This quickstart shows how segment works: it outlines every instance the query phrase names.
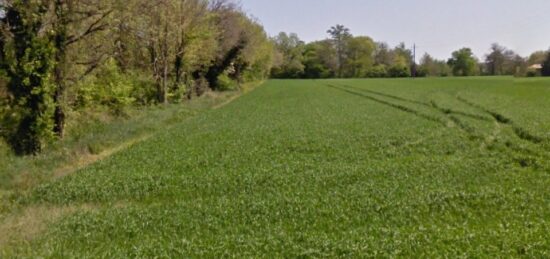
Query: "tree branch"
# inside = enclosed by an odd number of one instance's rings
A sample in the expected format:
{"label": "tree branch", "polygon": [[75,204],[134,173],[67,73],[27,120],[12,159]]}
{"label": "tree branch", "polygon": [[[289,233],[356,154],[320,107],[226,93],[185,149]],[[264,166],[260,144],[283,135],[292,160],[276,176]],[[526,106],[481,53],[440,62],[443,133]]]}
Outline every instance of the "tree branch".
{"label": "tree branch", "polygon": [[75,43],[96,32],[99,31],[105,30],[108,26],[108,24],[100,24],[104,19],[112,13],[112,10],[110,10],[106,12],[99,18],[88,27],[87,30],[78,36],[70,36],[67,42],[67,46]]}

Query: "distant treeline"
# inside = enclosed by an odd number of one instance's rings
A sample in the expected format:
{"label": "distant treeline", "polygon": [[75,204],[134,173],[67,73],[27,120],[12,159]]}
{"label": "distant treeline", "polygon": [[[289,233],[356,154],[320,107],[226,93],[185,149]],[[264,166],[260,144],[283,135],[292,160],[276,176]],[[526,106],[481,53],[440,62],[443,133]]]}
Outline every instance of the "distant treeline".
{"label": "distant treeline", "polygon": [[[115,114],[123,114],[126,106],[162,104],[187,100],[211,90],[236,89],[241,83],[268,78],[334,78],[437,76],[502,75],[550,75],[550,54],[541,50],[527,59],[495,44],[483,63],[476,59],[470,49],[465,48],[454,52],[448,61],[437,60],[426,54],[417,65],[413,60],[411,49],[402,43],[394,48],[365,36],[354,36],[341,24],[328,29],[329,39],[306,44],[295,34],[282,33],[270,39],[260,25],[231,0],[0,0],[0,136],[19,154],[35,154],[41,151],[47,143],[63,137],[70,115],[102,106]],[[542,69],[528,68],[534,64],[542,64]]]}
{"label": "distant treeline", "polygon": [[521,56],[506,48],[495,43],[490,48],[490,53],[486,54],[483,62],[477,59],[471,49],[463,48],[454,52],[449,60],[436,60],[427,53],[421,57],[419,63],[414,62],[412,49],[402,43],[393,48],[383,42],[375,42],[372,38],[364,36],[353,36],[348,28],[341,25],[337,25],[328,30],[329,38],[324,40],[313,42],[307,44],[300,40],[297,34],[289,34],[282,32],[273,39],[276,50],[273,69],[271,75],[275,78],[363,78],[444,76],[508,75],[521,76],[550,76],[550,53],[546,51],[538,51],[526,58]]}
{"label": "distant treeline", "polygon": [[261,26],[247,15],[232,0],[0,0],[0,135],[20,154],[33,154],[39,152],[47,142],[63,136],[69,112],[102,106],[119,113],[128,105],[175,102],[201,95],[209,89],[220,90],[237,87],[238,83],[266,78],[270,72],[272,63],[273,45]]}

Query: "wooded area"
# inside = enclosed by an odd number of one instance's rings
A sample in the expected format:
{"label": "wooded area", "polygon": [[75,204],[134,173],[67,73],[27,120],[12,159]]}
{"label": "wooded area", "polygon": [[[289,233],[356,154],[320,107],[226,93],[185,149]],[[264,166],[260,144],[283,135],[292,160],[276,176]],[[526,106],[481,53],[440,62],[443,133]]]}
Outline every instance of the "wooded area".
{"label": "wooded area", "polygon": [[207,89],[220,90],[233,88],[246,81],[262,79],[269,75],[273,51],[272,45],[262,27],[241,10],[235,2],[223,0],[160,0],[156,1],[138,0],[133,1],[113,0],[6,0],[0,2],[1,31],[0,36],[0,62],[1,66],[0,95],[1,134],[18,154],[34,154],[39,152],[48,140],[63,137],[68,110],[80,110],[99,105],[108,106],[119,113],[127,105],[176,102],[202,95]]}
{"label": "wooded area", "polygon": [[[40,153],[46,142],[64,137],[68,111],[79,111],[98,106],[108,106],[115,114],[123,114],[124,108],[133,105],[165,104],[171,102],[179,102],[203,95],[207,91],[235,89],[242,83],[267,78],[340,78],[436,76],[509,75],[523,76],[550,75],[550,53],[541,50],[525,58],[495,43],[483,62],[479,61],[469,48],[457,49],[448,61],[438,60],[426,54],[416,64],[411,49],[402,43],[394,47],[366,36],[353,36],[348,28],[342,25],[335,25],[327,31],[330,38],[305,44],[296,34],[281,33],[273,38],[269,38],[261,25],[245,13],[236,3],[229,0],[132,0],[2,0],[0,5],[0,134],[19,155]],[[542,69],[529,69],[538,64]]]}
{"label": "wooded area", "polygon": [[[474,54],[470,48],[463,48],[453,52],[451,57],[447,60],[438,60],[426,53],[422,56],[418,63],[414,60],[412,48],[401,43],[392,48],[386,42],[378,42],[369,37],[352,35],[349,29],[341,25],[336,25],[328,31],[330,37],[325,40],[308,43],[302,42],[297,34],[281,33],[273,39],[277,50],[272,76],[276,78],[359,78],[406,77],[415,76],[419,77],[432,76],[474,76],[497,75],[530,76],[550,75],[550,53],[546,51],[538,51],[526,58],[496,43],[490,47],[490,52],[484,56],[484,60],[479,60]],[[542,69],[532,68],[539,65]]]}

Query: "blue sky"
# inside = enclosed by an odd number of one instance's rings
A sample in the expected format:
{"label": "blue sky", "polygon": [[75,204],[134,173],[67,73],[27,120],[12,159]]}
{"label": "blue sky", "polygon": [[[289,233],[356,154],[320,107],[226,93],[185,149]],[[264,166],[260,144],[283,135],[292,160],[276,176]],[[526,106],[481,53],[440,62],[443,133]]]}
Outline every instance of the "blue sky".
{"label": "blue sky", "polygon": [[258,19],[270,35],[275,35],[281,31],[298,33],[302,40],[309,41],[327,38],[326,32],[329,27],[338,23],[349,27],[354,35],[367,35],[378,41],[384,41],[393,46],[402,41],[409,45],[417,43],[419,56],[427,52],[440,59],[449,58],[452,51],[462,47],[471,47],[478,57],[482,58],[493,42],[497,42],[525,56],[537,50],[545,50],[550,48],[550,0],[241,0],[243,9]]}

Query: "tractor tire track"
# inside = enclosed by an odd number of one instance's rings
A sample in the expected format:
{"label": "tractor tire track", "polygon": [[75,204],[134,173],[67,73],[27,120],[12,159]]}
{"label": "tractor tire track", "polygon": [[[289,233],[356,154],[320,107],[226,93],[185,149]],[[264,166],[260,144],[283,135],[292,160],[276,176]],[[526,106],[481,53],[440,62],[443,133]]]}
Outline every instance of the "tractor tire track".
{"label": "tractor tire track", "polygon": [[466,112],[454,110],[449,108],[444,108],[437,105],[434,105],[434,101],[431,101],[430,103],[414,100],[409,99],[397,96],[371,90],[367,89],[360,88],[347,85],[344,85],[344,87],[377,95],[397,100],[423,106],[436,109],[445,114],[453,114],[471,118],[474,119],[488,122],[492,120],[485,116],[475,114],[471,114]]}
{"label": "tractor tire track", "polygon": [[[512,126],[515,134],[522,139],[532,139],[533,136],[513,124],[512,120],[502,115],[484,108],[472,103],[467,103],[468,105],[478,109],[491,115],[492,119],[479,115],[474,115],[477,119],[488,122],[494,122],[495,126],[494,130],[488,137],[482,135],[476,134],[476,130],[454,115],[464,115],[459,112],[454,112],[440,106],[434,101],[427,103],[390,95],[369,90],[362,89],[365,94],[347,89],[352,87],[347,87],[327,84],[328,87],[367,99],[384,105],[389,106],[425,119],[436,122],[442,126],[449,127],[449,123],[437,117],[425,114],[415,109],[378,98],[372,95],[382,96],[387,98],[419,105],[434,109],[444,115],[452,124],[457,125],[459,129],[465,133],[471,141],[481,141],[480,148],[488,148],[496,142],[502,131],[502,125]],[[528,148],[515,145],[508,141],[502,144],[503,149],[501,151],[503,155],[512,157],[514,162],[523,167],[548,170],[544,165],[537,163],[535,157],[544,158],[546,156]],[[460,102],[470,102],[464,99]]]}
{"label": "tractor tire track", "polygon": [[327,88],[328,87],[354,95],[370,100],[383,105],[387,106],[412,114],[416,116],[430,121],[435,122],[443,126],[447,126],[447,123],[439,118],[422,113],[412,108],[386,101],[366,94],[360,93],[353,91],[337,86],[331,84],[327,84]]}
{"label": "tractor tire track", "polygon": [[491,137],[492,137],[486,145],[490,145],[497,142],[498,135],[501,134],[503,126],[508,127],[512,130],[513,134],[518,138],[534,145],[532,148],[522,146],[515,143],[510,140],[507,140],[503,143],[505,148],[510,151],[512,159],[524,168],[531,168],[537,170],[542,170],[550,172],[550,165],[546,161],[550,161],[550,153],[546,152],[549,148],[543,145],[545,139],[541,137],[532,134],[523,128],[519,126],[511,119],[502,114],[486,108],[467,99],[458,95],[455,97],[465,104],[482,111],[490,115],[494,118],[495,127],[495,131]]}
{"label": "tractor tire track", "polygon": [[484,112],[492,116],[498,123],[510,126],[517,137],[526,141],[536,144],[541,144],[544,140],[544,138],[535,135],[529,132],[520,126],[517,125],[513,120],[509,118],[504,115],[486,108],[478,104],[472,102],[461,96],[456,96],[457,100],[461,102]]}
{"label": "tractor tire track", "polygon": [[418,111],[408,107],[401,105],[382,100],[369,95],[358,93],[354,91],[350,91],[345,88],[350,88],[356,90],[360,90],[354,87],[348,86],[343,86],[341,87],[337,87],[341,90],[349,92],[371,99],[375,99],[379,102],[383,102],[384,104],[389,105],[395,108],[413,113],[418,116],[431,119],[435,119],[443,125],[449,127],[449,122],[456,126],[467,135],[469,139],[482,139],[479,135],[475,133],[475,129],[471,127],[457,117],[452,114],[456,113],[451,112],[447,109],[439,107],[434,101],[427,103],[423,102],[404,98],[387,94],[365,89],[361,89],[369,93],[388,98],[400,101],[406,102],[423,106],[427,108],[433,109],[441,113],[444,117],[448,119],[448,122],[442,120],[436,117],[424,114]]}

